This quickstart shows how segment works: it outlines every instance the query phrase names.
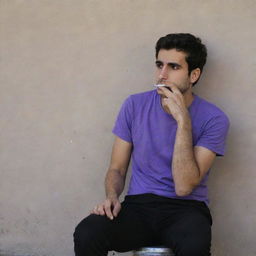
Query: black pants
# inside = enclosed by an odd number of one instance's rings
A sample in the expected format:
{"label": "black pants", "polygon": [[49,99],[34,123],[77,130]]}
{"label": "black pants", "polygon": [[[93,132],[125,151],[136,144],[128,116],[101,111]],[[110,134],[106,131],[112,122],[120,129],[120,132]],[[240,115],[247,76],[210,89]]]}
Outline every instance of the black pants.
{"label": "black pants", "polygon": [[102,216],[93,214],[90,215],[79,223],[75,230],[74,237],[74,247],[76,256],[103,256],[107,255],[108,251],[126,252],[140,247],[156,245],[163,245],[172,249],[176,256],[209,256],[211,243],[211,227],[212,221],[210,212],[205,203],[192,200],[186,200],[172,199],[151,194],[126,196],[118,216],[113,220],[109,220],[106,216]]}

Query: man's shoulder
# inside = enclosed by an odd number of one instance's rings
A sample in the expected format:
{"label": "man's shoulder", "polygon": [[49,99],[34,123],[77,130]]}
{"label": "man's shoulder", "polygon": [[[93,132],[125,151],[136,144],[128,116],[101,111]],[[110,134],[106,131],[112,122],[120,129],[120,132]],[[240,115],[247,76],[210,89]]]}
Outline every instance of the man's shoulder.
{"label": "man's shoulder", "polygon": [[219,107],[215,104],[201,97],[197,96],[198,100],[198,105],[201,113],[207,115],[209,117],[213,117],[222,116],[228,119],[228,117],[226,113]]}
{"label": "man's shoulder", "polygon": [[151,91],[147,91],[131,94],[125,100],[129,102],[127,103],[134,107],[135,106],[136,108],[145,104],[150,104],[152,98],[153,100],[154,96],[155,98],[156,90],[149,90]]}

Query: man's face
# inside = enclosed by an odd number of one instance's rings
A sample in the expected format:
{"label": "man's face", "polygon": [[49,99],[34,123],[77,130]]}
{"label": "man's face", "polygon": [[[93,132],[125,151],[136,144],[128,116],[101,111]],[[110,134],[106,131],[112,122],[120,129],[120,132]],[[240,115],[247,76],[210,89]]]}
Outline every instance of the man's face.
{"label": "man's face", "polygon": [[[173,84],[177,86],[183,94],[188,91],[191,87],[192,85],[188,71],[188,65],[185,59],[186,57],[186,53],[172,49],[169,50],[161,49],[158,54],[156,61],[156,84],[164,84],[167,86]],[[157,89],[157,90],[159,94],[159,89]]]}

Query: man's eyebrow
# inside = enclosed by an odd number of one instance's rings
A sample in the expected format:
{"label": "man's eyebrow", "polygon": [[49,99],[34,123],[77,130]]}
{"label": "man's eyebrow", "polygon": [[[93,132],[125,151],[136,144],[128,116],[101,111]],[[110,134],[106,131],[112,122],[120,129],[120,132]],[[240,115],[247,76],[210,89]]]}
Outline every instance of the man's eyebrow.
{"label": "man's eyebrow", "polygon": [[[181,65],[175,62],[168,62],[168,64],[167,62],[168,66],[176,66],[181,67]],[[159,60],[156,60],[155,63],[158,64],[163,64],[163,62]]]}

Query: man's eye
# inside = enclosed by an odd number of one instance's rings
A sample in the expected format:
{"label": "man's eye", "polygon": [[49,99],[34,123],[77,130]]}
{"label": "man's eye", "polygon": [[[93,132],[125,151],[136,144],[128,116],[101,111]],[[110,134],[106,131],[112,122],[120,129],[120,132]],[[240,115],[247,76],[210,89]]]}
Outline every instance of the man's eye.
{"label": "man's eye", "polygon": [[160,69],[161,69],[163,65],[160,63],[156,63],[156,67]]}
{"label": "man's eye", "polygon": [[171,65],[171,68],[175,70],[178,70],[179,68],[179,66],[177,65]]}

